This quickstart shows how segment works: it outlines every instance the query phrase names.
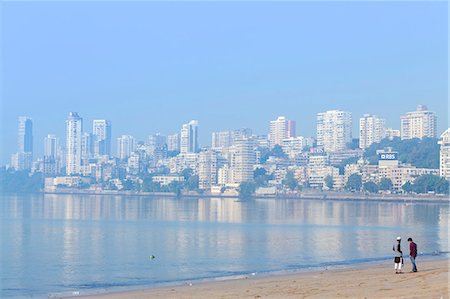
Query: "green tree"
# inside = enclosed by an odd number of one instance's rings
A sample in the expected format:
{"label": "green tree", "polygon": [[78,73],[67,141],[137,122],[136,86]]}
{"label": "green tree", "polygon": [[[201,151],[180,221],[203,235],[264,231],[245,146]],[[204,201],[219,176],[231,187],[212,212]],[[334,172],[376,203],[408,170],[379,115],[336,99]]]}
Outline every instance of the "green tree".
{"label": "green tree", "polygon": [[186,186],[188,190],[197,190],[199,187],[199,176],[197,175],[193,175],[191,176],[190,176],[186,183]]}
{"label": "green tree", "polygon": [[332,176],[331,175],[327,175],[325,178],[325,184],[329,190],[332,190],[334,185],[334,181]]}
{"label": "green tree", "polygon": [[398,137],[391,140],[387,138],[378,143],[374,143],[364,151],[364,157],[369,160],[370,164],[374,165],[378,163],[378,156],[376,151],[384,149],[386,147],[390,147],[399,152],[398,158],[400,162],[414,165],[421,168],[439,168],[439,146],[437,142],[438,140],[434,138],[428,138],[418,139],[418,138],[402,140]]}
{"label": "green tree", "polygon": [[242,182],[239,186],[239,197],[243,199],[249,198],[253,195],[256,190],[256,187],[255,183],[251,182]]}
{"label": "green tree", "polygon": [[296,178],[295,179],[294,174],[292,171],[288,171],[286,174],[285,178],[282,182],[283,185],[287,187],[291,190],[295,190],[298,186],[298,182]]}
{"label": "green tree", "polygon": [[266,169],[262,168],[256,168],[254,172],[254,180],[257,187],[259,187],[266,186],[268,182],[268,178]]}
{"label": "green tree", "polygon": [[449,194],[449,182],[444,178],[438,176],[436,175],[428,174],[420,176],[414,180],[414,185],[413,183],[412,190],[416,193],[423,193],[434,192],[440,194]]}
{"label": "green tree", "polygon": [[402,188],[405,193],[411,193],[413,189],[413,187],[411,183],[412,182],[407,181],[402,187]]}
{"label": "green tree", "polygon": [[141,190],[145,192],[161,192],[162,190],[160,183],[156,182],[154,182],[152,177],[151,176],[147,176],[143,178],[143,182],[142,185]]}
{"label": "green tree", "polygon": [[168,188],[169,192],[174,192],[177,198],[181,197],[182,193],[183,184],[181,182],[177,181],[171,181],[173,182],[169,183]]}
{"label": "green tree", "polygon": [[390,178],[381,178],[379,186],[380,190],[387,191],[392,190],[393,186],[393,184]]}
{"label": "green tree", "polygon": [[361,175],[355,173],[350,175],[347,182],[345,187],[347,190],[354,191],[360,191],[362,186],[362,179]]}
{"label": "green tree", "polygon": [[185,181],[188,181],[189,179],[193,174],[193,170],[190,168],[186,168],[182,170],[181,175],[182,176],[183,176]]}
{"label": "green tree", "polygon": [[379,190],[379,188],[377,184],[373,182],[369,181],[369,182],[364,183],[363,187],[364,189],[364,191],[372,193],[377,193]]}
{"label": "green tree", "polygon": [[278,158],[285,158],[287,157],[286,153],[285,153],[280,145],[276,144],[272,149],[270,153],[270,157],[271,156]]}
{"label": "green tree", "polygon": [[437,191],[437,187],[439,183],[441,178],[440,177],[435,175],[427,174],[428,175],[423,175],[418,177],[414,180],[413,189],[414,193],[423,193],[434,192],[438,193]]}
{"label": "green tree", "polygon": [[449,181],[444,178],[441,177],[439,181],[437,182],[436,187],[436,193],[443,194],[449,194]]}
{"label": "green tree", "polygon": [[127,179],[121,181],[122,183],[123,188],[121,189],[124,191],[131,191],[136,190],[137,186],[135,182],[131,180]]}
{"label": "green tree", "polygon": [[44,186],[44,181],[42,173],[36,172],[32,174],[29,174],[28,171],[15,171],[10,169],[0,168],[0,193],[7,192],[18,193],[22,193],[37,192],[42,190]]}

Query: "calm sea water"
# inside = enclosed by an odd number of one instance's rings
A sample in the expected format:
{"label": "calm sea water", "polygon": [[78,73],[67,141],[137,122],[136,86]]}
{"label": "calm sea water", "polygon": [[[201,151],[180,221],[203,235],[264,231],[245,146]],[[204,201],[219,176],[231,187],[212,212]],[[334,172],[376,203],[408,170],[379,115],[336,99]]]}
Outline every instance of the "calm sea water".
{"label": "calm sea water", "polygon": [[393,240],[399,235],[405,239],[411,235],[417,242],[421,253],[449,252],[449,206],[442,204],[417,204],[337,201],[264,199],[238,202],[233,199],[204,198],[198,199],[177,199],[142,197],[66,195],[24,195],[20,196],[0,196],[1,236],[1,297],[49,297],[63,295],[81,294],[126,288],[153,286],[159,284],[244,274],[286,270],[391,258]]}

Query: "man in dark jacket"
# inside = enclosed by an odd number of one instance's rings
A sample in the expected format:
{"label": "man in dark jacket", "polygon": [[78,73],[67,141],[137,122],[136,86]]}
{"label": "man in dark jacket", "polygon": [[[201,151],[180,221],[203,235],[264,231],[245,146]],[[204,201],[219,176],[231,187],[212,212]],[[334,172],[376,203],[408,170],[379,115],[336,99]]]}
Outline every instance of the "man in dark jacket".
{"label": "man in dark jacket", "polygon": [[408,238],[408,242],[410,243],[410,258],[413,268],[412,267],[412,272],[417,272],[416,262],[415,261],[417,254],[417,244],[413,242],[412,238]]}

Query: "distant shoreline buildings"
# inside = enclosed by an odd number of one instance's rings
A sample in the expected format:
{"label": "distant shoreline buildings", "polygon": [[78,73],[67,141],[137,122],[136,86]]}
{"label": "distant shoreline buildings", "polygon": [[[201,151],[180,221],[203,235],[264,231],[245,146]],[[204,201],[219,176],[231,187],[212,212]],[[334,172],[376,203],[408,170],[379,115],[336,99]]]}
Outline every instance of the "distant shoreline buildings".
{"label": "distant shoreline buildings", "polygon": [[96,189],[120,190],[132,186],[139,186],[147,190],[171,188],[180,184],[188,184],[192,189],[222,193],[231,190],[237,190],[242,183],[253,183],[267,192],[284,189],[286,185],[313,188],[340,190],[346,188],[352,175],[361,177],[361,191],[368,182],[379,183],[388,179],[392,185],[389,191],[400,192],[405,184],[424,174],[438,175],[450,180],[450,134],[448,129],[439,138],[440,152],[440,169],[424,168],[398,163],[398,153],[389,149],[379,149],[378,164],[370,163],[363,158],[364,151],[386,138],[392,140],[399,137],[403,140],[415,138],[437,138],[436,113],[428,110],[426,106],[419,105],[416,110],[401,117],[401,130],[386,128],[385,119],[367,113],[359,119],[359,143],[352,137],[352,113],[347,111],[333,110],[317,113],[316,138],[297,135],[295,121],[282,116],[269,122],[267,135],[255,135],[250,128],[211,133],[211,146],[201,147],[199,143],[199,122],[195,119],[181,125],[179,132],[166,136],[158,133],[152,135],[145,141],[138,141],[131,135],[118,136],[116,153],[112,152],[112,122],[104,119],[93,119],[92,132],[85,131],[82,117],[76,112],[69,112],[66,122],[65,144],[60,144],[60,139],[52,133],[44,138],[44,156],[33,161],[33,123],[30,117],[19,117],[18,140],[18,151],[11,158],[11,168],[43,173],[46,178],[46,188],[85,186]]}

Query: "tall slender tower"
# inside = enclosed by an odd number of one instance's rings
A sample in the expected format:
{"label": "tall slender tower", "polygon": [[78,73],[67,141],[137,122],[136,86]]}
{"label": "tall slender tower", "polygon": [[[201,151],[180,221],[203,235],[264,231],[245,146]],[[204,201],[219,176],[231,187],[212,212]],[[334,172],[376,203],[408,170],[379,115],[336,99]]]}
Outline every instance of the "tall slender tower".
{"label": "tall slender tower", "polygon": [[122,135],[121,137],[117,138],[117,157],[122,160],[127,159],[135,149],[136,147],[136,143],[134,137],[129,135]]}
{"label": "tall slender tower", "polygon": [[96,157],[106,155],[111,157],[111,122],[107,120],[103,119],[99,119],[97,120],[93,120],[93,131],[94,139],[94,156]]}
{"label": "tall slender tower", "polygon": [[368,148],[371,144],[380,142],[385,136],[386,131],[385,126],[385,120],[374,115],[366,114],[360,119],[359,126],[360,137],[359,142],[359,147],[362,149]]}
{"label": "tall slender tower", "polygon": [[72,175],[80,173],[81,164],[82,144],[82,119],[77,112],[70,112],[66,121],[66,171],[67,175]]}
{"label": "tall slender tower", "polygon": [[183,153],[193,153],[198,152],[199,148],[198,137],[198,128],[199,124],[197,120],[192,120],[188,123],[182,125],[182,128],[180,134],[180,152]]}
{"label": "tall slender tower", "polygon": [[275,120],[270,122],[270,130],[269,137],[270,147],[272,148],[276,145],[282,145],[284,139],[289,139],[287,138],[295,137],[296,134],[295,129],[295,121],[286,119],[284,116],[280,116]]}
{"label": "tall slender tower", "polygon": [[31,167],[33,156],[33,141],[32,126],[32,122],[31,118],[24,116],[20,116],[18,120],[18,149],[17,153],[13,154],[11,160],[12,167],[18,170],[22,170],[31,169]]}
{"label": "tall slender tower", "polygon": [[19,119],[18,140],[18,152],[29,153],[33,153],[33,138],[32,129],[33,127],[31,118],[23,116],[22,115]]}

